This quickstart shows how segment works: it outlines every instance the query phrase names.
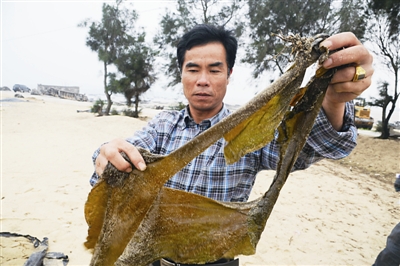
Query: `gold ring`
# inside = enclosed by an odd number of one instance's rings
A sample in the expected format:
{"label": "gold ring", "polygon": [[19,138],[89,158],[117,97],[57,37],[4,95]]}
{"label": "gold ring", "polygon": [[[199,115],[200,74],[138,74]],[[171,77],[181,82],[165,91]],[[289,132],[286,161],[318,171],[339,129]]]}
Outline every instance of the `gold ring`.
{"label": "gold ring", "polygon": [[355,73],[352,81],[354,82],[364,79],[366,76],[366,71],[360,66],[356,66],[355,69]]}

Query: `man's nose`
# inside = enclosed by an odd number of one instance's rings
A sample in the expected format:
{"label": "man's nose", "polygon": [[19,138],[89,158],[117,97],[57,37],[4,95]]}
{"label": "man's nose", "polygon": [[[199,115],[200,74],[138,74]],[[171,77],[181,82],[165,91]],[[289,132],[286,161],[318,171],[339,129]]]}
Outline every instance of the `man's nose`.
{"label": "man's nose", "polygon": [[207,72],[205,71],[201,71],[203,72],[199,72],[199,75],[197,81],[197,85],[200,86],[208,86],[209,84],[209,76]]}

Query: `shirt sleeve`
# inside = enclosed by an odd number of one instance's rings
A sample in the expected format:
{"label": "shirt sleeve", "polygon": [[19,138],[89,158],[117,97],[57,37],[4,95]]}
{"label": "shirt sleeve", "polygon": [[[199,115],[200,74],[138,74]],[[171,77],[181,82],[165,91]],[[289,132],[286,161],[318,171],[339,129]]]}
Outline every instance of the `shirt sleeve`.
{"label": "shirt sleeve", "polygon": [[[345,106],[344,122],[341,130],[337,131],[333,128],[326,116],[322,108],[318,115],[308,138],[294,165],[293,170],[300,170],[305,169],[314,163],[325,158],[337,160],[348,156],[355,147],[357,138],[357,129],[354,124],[354,106],[352,102],[347,102]],[[263,169],[276,169],[279,158],[279,145],[275,140],[263,149]]]}
{"label": "shirt sleeve", "polygon": [[97,182],[99,178],[99,176],[97,174],[95,169],[96,165],[96,160],[100,152],[100,147],[106,143],[103,143],[99,148],[95,150],[92,156],[92,160],[94,167],[94,171],[89,181],[91,186],[94,186]]}
{"label": "shirt sleeve", "polygon": [[336,131],[328,120],[323,110],[321,110],[316,120],[305,145],[300,154],[299,157],[294,166],[296,170],[300,169],[304,169],[308,167],[312,164],[324,158],[332,159],[336,160],[341,159],[349,155],[356,145],[357,137],[357,129],[354,124],[354,105],[350,102],[346,104],[343,127],[340,131]]}
{"label": "shirt sleeve", "polygon": [[[133,136],[126,139],[126,141],[137,147],[141,147],[154,153],[156,145],[156,140],[157,134],[156,127],[160,122],[160,114],[158,114],[141,130],[136,131]],[[95,170],[90,179],[91,186],[95,186],[99,178]],[[95,168],[95,162],[100,152],[100,147],[96,150],[95,150],[92,156],[93,164]],[[103,143],[102,145],[107,144]]]}

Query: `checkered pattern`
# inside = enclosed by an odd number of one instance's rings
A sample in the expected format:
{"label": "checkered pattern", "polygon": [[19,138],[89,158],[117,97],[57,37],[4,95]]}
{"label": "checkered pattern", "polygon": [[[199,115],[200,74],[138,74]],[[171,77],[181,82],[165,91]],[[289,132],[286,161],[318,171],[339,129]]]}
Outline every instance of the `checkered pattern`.
{"label": "checkered pattern", "polygon": [[[278,152],[279,148],[275,140],[270,143],[263,148],[245,155],[236,163],[227,166],[223,155],[224,139],[220,139],[192,161],[168,181],[165,186],[199,194],[220,201],[231,201],[240,202],[247,201],[254,183],[256,174],[261,170],[276,169],[279,156]],[[163,111],[151,120],[142,130],[138,131],[127,141],[138,147],[146,149],[155,154],[169,154],[231,113],[224,107],[216,116],[197,125],[190,116],[187,108],[181,111]],[[354,109],[352,103],[346,103],[345,122],[341,132],[334,131],[322,110],[319,114],[305,146],[298,157],[293,170],[305,169],[315,162],[324,158],[339,159],[348,155],[356,144],[357,131],[353,123]],[[94,173],[90,181],[93,186],[99,177]],[[99,154],[99,148],[93,155],[93,163]]]}

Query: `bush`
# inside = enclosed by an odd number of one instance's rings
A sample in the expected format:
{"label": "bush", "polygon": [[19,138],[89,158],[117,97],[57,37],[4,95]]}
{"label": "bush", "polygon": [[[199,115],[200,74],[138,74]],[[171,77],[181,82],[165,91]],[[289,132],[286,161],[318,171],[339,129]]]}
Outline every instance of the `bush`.
{"label": "bush", "polygon": [[137,113],[135,110],[127,109],[125,109],[122,111],[123,115],[131,117],[138,118],[140,113],[141,113],[142,109],[139,109]]}
{"label": "bush", "polygon": [[97,99],[91,109],[92,114],[93,113],[97,113],[100,117],[101,116],[103,115],[103,111],[104,101],[103,101],[100,99],[98,99],[98,101]]}
{"label": "bush", "polygon": [[378,132],[382,132],[382,121],[378,121],[376,122],[375,131]]}
{"label": "bush", "polygon": [[116,109],[112,109],[111,114],[112,115],[119,115],[119,113]]}
{"label": "bush", "polygon": [[177,110],[179,111],[185,108],[186,106],[186,104],[182,102],[179,102],[177,105],[169,107],[172,109],[170,110]]}

